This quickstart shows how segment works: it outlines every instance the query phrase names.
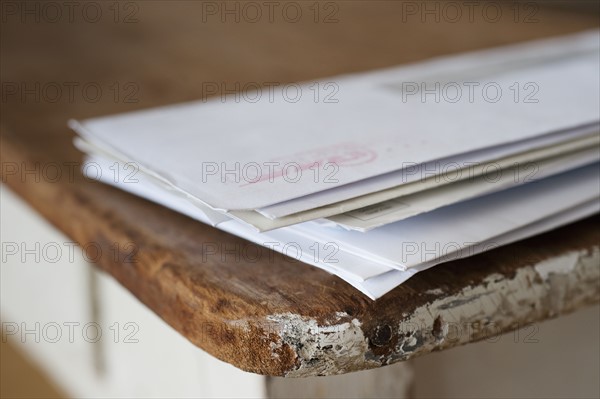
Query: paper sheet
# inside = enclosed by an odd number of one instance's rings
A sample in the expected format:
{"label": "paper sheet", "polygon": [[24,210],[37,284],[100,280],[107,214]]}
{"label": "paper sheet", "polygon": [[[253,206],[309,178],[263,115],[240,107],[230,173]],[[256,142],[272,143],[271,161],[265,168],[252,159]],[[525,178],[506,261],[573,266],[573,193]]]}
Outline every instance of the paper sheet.
{"label": "paper sheet", "polygon": [[494,170],[492,173],[446,185],[384,202],[343,214],[331,216],[327,219],[347,229],[361,231],[363,232],[456,203],[483,195],[489,194],[530,182],[596,162],[600,161],[600,149],[596,146],[589,149],[569,153],[565,155],[537,161],[502,170]]}

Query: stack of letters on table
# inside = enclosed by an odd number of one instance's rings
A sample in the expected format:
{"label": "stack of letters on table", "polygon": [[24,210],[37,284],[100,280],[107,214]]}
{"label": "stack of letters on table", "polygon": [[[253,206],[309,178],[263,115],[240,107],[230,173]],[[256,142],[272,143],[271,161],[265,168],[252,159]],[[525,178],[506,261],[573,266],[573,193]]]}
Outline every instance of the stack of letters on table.
{"label": "stack of letters on table", "polygon": [[96,167],[84,167],[84,173],[203,222],[335,274],[375,300],[417,273],[446,261],[469,256],[564,225],[599,212],[600,66],[599,31],[592,32],[453,56],[385,70],[341,76],[303,84],[274,84],[251,91],[125,114],[71,122],[78,135],[75,143]]}

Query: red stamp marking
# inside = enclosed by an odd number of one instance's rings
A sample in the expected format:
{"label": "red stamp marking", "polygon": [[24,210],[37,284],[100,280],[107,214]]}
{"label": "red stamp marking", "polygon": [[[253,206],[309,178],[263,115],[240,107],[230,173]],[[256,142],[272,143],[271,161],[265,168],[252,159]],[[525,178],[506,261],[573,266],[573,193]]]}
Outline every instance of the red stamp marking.
{"label": "red stamp marking", "polygon": [[298,153],[283,157],[278,157],[264,163],[264,166],[268,166],[266,173],[262,173],[259,177],[249,182],[245,182],[241,186],[267,181],[273,182],[275,179],[292,176],[292,181],[299,181],[295,178],[303,172],[310,170],[314,172],[316,167],[325,169],[332,167],[336,170],[342,167],[349,167],[366,164],[374,161],[378,157],[375,151],[359,144],[349,142]]}

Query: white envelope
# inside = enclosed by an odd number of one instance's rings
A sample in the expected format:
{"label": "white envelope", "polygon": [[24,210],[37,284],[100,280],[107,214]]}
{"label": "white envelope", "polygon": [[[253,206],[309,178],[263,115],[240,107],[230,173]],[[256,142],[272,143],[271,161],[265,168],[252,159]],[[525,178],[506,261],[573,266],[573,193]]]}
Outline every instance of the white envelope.
{"label": "white envelope", "polygon": [[506,190],[441,208],[434,211],[396,222],[364,233],[337,228],[326,228],[313,222],[288,227],[316,240],[337,243],[342,250],[403,270],[440,259],[447,254],[470,247],[472,243],[480,243],[490,238],[510,231],[545,218],[586,202],[600,197],[600,165],[596,163],[588,166]]}
{"label": "white envelope", "polygon": [[531,182],[589,164],[600,161],[600,149],[595,147],[529,163],[524,163],[512,168],[501,170],[496,170],[490,174],[468,179],[387,201],[346,213],[329,217],[328,220],[349,230],[366,231],[392,223],[462,201],[488,194]]}
{"label": "white envelope", "polygon": [[[336,102],[315,101],[312,82],[296,88],[303,93],[296,102],[290,101],[289,87],[274,88],[274,96],[264,95],[256,102],[213,99],[71,123],[72,127],[95,147],[101,148],[121,160],[134,162],[150,175],[173,185],[186,194],[220,210],[244,210],[262,208],[337,186],[358,181],[418,164],[596,123],[600,118],[598,31],[563,38],[438,60],[418,65],[321,80],[317,87],[334,87]],[[456,101],[421,101],[418,93],[409,96],[404,83],[463,84],[471,81],[480,82],[481,87],[500,88],[501,95],[481,93],[479,101],[471,101],[472,95],[463,95]],[[521,97],[516,101],[513,89],[529,84],[526,95],[535,102],[527,102]]]}
{"label": "white envelope", "polygon": [[[540,187],[535,183],[496,194],[497,198],[489,200],[485,197],[470,201],[467,205],[447,207],[448,211],[437,218],[437,225],[423,215],[412,218],[412,225],[406,226],[406,221],[396,222],[397,227],[403,225],[413,236],[413,242],[423,238],[423,231],[436,231],[435,238],[444,245],[465,237],[464,232],[457,228],[456,224],[461,222],[464,229],[465,218],[471,220],[471,224],[480,219],[482,214],[486,216],[486,223],[478,229],[473,229],[473,233],[458,251],[446,250],[431,258],[423,258],[411,266],[415,271],[430,267],[446,260],[470,256],[489,248],[491,239],[527,224],[545,219],[586,202],[583,198],[589,198],[591,193],[597,193],[598,164],[547,179]],[[266,233],[259,233],[248,226],[234,220],[217,223],[218,228],[290,256],[339,276],[358,288],[364,283],[374,287],[381,286],[389,288],[389,284],[380,280],[379,276],[387,275],[394,281],[400,277],[387,260],[374,253],[356,251],[351,237],[338,235],[339,231],[325,228],[315,229],[311,222]],[[101,181],[118,187],[187,215],[204,223],[208,222],[207,215],[174,192],[165,190],[151,181],[146,180],[142,173],[136,181],[129,184],[111,178],[113,173],[101,173]],[[402,247],[397,243],[401,236],[388,235],[383,237],[383,246]],[[113,160],[103,160],[99,155],[89,159],[104,168],[114,167]],[[371,248],[374,236],[372,231],[361,235],[367,238],[365,248]],[[502,213],[514,211],[513,215],[502,218]],[[374,297],[369,289],[359,288],[368,295]],[[401,276],[407,277],[414,273],[410,269]],[[432,248],[431,239],[425,243],[426,248]],[[528,204],[522,201],[528,197],[532,202]],[[574,193],[570,199],[564,192]],[[447,224],[453,227],[444,229]],[[539,204],[540,199],[546,203]]]}
{"label": "white envelope", "polygon": [[[226,212],[232,217],[256,227],[260,231],[266,231],[296,224],[320,218],[325,218],[392,200],[400,201],[405,196],[421,192],[425,190],[432,190],[466,179],[472,179],[478,176],[489,173],[493,174],[502,173],[503,169],[507,169],[517,165],[517,168],[525,168],[528,164],[586,149],[597,149],[600,139],[600,135],[596,133],[590,136],[586,136],[544,147],[532,149],[528,151],[507,156],[490,161],[472,162],[464,169],[453,169],[442,175],[428,175],[394,187],[353,198],[344,201],[273,219],[268,218],[255,211],[244,210]],[[582,160],[584,165],[590,162],[583,158],[571,160],[569,163],[579,167]],[[378,177],[351,184],[355,185],[370,185],[371,180],[380,180]],[[563,171],[569,169],[569,165],[565,163]]]}
{"label": "white envelope", "polygon": [[94,167],[85,167],[83,171],[89,173],[88,177],[119,188],[130,193],[157,203],[199,221],[241,237],[258,244],[263,245],[334,274],[360,281],[391,271],[393,268],[347,252],[325,242],[321,243],[313,240],[306,240],[303,235],[283,229],[263,234],[259,233],[254,229],[204,205],[192,203],[178,192],[170,190],[159,181],[143,173],[137,173],[129,181],[114,178],[117,168],[120,176],[124,176],[131,172],[126,165],[98,154],[86,156],[86,163],[92,163]]}
{"label": "white envelope", "polygon": [[[600,202],[597,198],[571,207],[567,204],[557,213],[500,235],[489,234],[489,238],[473,245],[464,247],[458,252],[449,252],[441,257],[401,271],[379,263],[371,258],[365,258],[349,252],[338,246],[338,250],[333,253],[330,249],[320,253],[321,256],[329,257],[328,261],[315,255],[314,249],[316,244],[323,250],[328,242],[321,242],[311,236],[288,228],[268,233],[259,233],[247,226],[234,220],[217,223],[219,228],[261,245],[267,244],[270,248],[294,257],[297,254],[284,251],[285,246],[290,243],[299,244],[301,251],[297,259],[322,269],[338,276],[374,300],[382,296],[420,271],[430,268],[442,262],[476,254],[484,250],[507,244],[557,227],[596,213],[600,210]],[[201,210],[173,192],[166,191],[159,185],[147,180],[145,175],[140,175],[137,182],[128,184],[111,178],[112,173],[102,173],[101,181],[116,186],[132,193],[161,204],[202,222],[209,223],[208,217]],[[108,171],[113,171],[114,161],[95,156],[88,159]],[[126,172],[125,167],[121,171]],[[561,187],[556,188],[559,192]]]}
{"label": "white envelope", "polygon": [[[587,217],[600,212],[600,201],[595,199],[539,221],[494,238],[487,241],[470,250],[473,255],[480,253],[483,248],[490,247],[499,247],[540,234]],[[365,281],[354,281],[348,278],[346,281],[369,297],[374,300],[379,298],[396,287],[400,285],[419,272],[429,269],[438,264],[426,264],[419,267],[411,268],[405,271],[394,270]],[[455,259],[452,255],[442,261]]]}
{"label": "white envelope", "polygon": [[[356,182],[340,186],[302,197],[255,210],[270,219],[282,219],[286,216],[303,217],[310,213],[326,206],[334,215],[348,211],[350,207],[354,207],[354,200],[359,201],[365,206],[366,201],[372,204],[383,201],[379,195],[384,190],[391,194],[393,187],[404,193],[409,191],[401,187],[433,177],[435,172],[436,181],[441,184],[448,180],[441,178],[446,170],[449,175],[457,175],[457,171],[467,171],[457,176],[472,176],[476,165],[483,166],[491,162],[535,150],[561,144],[593,135],[597,137],[600,131],[600,123],[594,123],[583,127],[552,134],[543,135],[530,139],[464,154],[457,155],[419,165],[413,165],[407,168]],[[518,162],[527,162],[526,158]]]}

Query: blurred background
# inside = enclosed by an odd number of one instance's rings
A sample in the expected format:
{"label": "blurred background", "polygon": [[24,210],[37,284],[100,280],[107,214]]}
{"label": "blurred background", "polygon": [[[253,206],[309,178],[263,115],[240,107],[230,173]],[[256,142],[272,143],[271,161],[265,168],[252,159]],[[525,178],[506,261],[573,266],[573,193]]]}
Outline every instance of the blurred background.
{"label": "blurred background", "polygon": [[[29,146],[60,159],[81,157],[70,143],[72,135],[65,123],[70,118],[80,119],[187,101],[235,89],[238,82],[295,82],[410,63],[436,56],[599,28],[599,1],[476,1],[466,2],[426,1],[276,1],[272,7],[262,2],[224,1],[77,1],[63,2],[2,0],[0,38],[1,124]],[[600,308],[596,306],[552,321],[525,327],[494,342],[483,342],[410,361],[414,376],[411,391],[413,397],[563,397],[570,394],[579,397],[599,397]],[[50,378],[15,340],[2,335],[0,384],[2,398],[68,397],[61,387]],[[207,92],[206,82],[216,82],[219,90]],[[5,310],[12,306],[3,302],[1,319],[6,322]],[[149,347],[162,344],[149,338],[143,342]],[[71,377],[78,379],[78,370],[74,367]],[[11,321],[20,315],[10,314]]]}

